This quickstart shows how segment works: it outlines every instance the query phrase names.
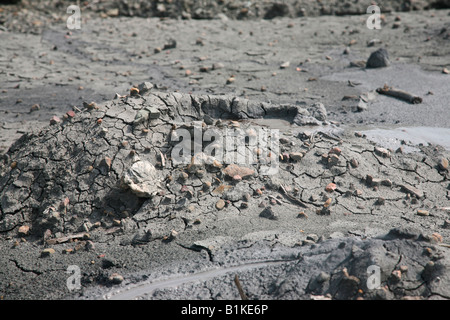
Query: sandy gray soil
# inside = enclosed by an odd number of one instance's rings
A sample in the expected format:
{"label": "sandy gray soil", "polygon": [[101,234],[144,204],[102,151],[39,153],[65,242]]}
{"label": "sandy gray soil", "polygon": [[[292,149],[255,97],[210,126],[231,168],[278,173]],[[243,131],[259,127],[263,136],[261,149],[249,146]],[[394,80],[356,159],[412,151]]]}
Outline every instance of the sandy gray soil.
{"label": "sandy gray soil", "polygon": [[[58,19],[31,9],[18,15],[28,23],[37,15],[46,22],[38,29],[19,29],[9,14],[16,7],[2,6],[6,28],[0,33],[0,127],[0,199],[0,297],[6,299],[241,299],[233,277],[238,275],[248,299],[450,299],[449,167],[450,131],[448,63],[450,55],[449,9],[394,12],[402,8],[385,9],[382,30],[369,30],[363,4],[353,12],[361,15],[315,16],[313,7],[301,18],[294,4],[278,18],[261,19],[269,10],[245,18],[236,16],[241,9],[221,14],[223,7],[210,12],[209,20],[158,18],[154,11],[144,17],[115,17],[92,10],[84,16],[81,30],[67,30],[64,10]],[[180,126],[189,130],[226,129],[280,129],[277,174],[264,175],[257,164],[238,166],[241,181],[228,172],[228,164],[175,165],[170,157],[175,144],[169,137]],[[375,92],[386,84],[423,98],[418,105]],[[389,52],[389,67],[373,69],[364,68],[368,57],[380,47]],[[126,174],[151,162],[152,166],[144,174],[155,180],[127,183]],[[70,291],[67,284],[69,266],[79,267],[81,288]],[[380,285],[370,289],[368,266],[380,267]],[[148,81],[154,85],[149,91],[132,96],[130,89]],[[201,129],[195,127],[194,120],[203,122]],[[143,195],[142,187],[152,191]]]}

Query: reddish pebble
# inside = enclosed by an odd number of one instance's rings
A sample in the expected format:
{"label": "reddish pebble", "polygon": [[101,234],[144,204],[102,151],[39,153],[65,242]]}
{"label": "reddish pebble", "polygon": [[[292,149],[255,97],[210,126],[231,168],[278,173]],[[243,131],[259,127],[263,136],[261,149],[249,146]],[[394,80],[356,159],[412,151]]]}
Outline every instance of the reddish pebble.
{"label": "reddish pebble", "polygon": [[336,188],[337,187],[336,184],[332,183],[330,183],[326,186],[325,190],[328,192],[333,192]]}
{"label": "reddish pebble", "polygon": [[67,115],[68,116],[72,118],[75,117],[75,112],[72,110],[71,110],[66,113]]}

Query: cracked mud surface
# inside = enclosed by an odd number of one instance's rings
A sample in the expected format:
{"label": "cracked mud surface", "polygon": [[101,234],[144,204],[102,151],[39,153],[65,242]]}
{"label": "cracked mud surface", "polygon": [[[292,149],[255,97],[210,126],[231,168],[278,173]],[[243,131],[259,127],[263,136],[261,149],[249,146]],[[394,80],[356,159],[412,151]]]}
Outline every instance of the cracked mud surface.
{"label": "cracked mud surface", "polygon": [[[403,30],[390,29],[395,15],[389,15],[380,38],[390,51],[391,67],[373,70],[348,67],[350,61],[365,60],[376,48],[365,45],[373,36],[357,16],[238,21],[165,20],[128,18],[87,20],[80,31],[69,35],[63,24],[45,27],[40,35],[3,32],[4,48],[1,109],[3,154],[0,170],[0,227],[2,254],[0,258],[0,295],[5,299],[97,299],[102,298],[175,299],[239,299],[239,293],[232,279],[237,273],[249,299],[398,299],[403,298],[450,299],[449,266],[449,150],[437,145],[419,145],[403,140],[401,150],[385,148],[367,139],[363,131],[376,125],[427,126],[448,129],[446,75],[441,72],[449,56],[447,10],[400,13]],[[213,129],[220,134],[234,131],[251,138],[257,130],[278,129],[277,144],[258,153],[258,162],[236,165],[203,155],[211,145],[204,141],[193,158],[205,161],[177,165],[171,155],[177,145],[179,128],[201,136]],[[424,104],[416,105],[372,93],[387,81],[424,97]],[[81,269],[81,289],[70,292],[66,284],[70,264]],[[375,290],[367,287],[369,265],[377,265],[381,271],[381,287]],[[264,174],[264,164],[271,156],[276,158],[276,174]],[[149,80],[155,87],[136,95],[129,89]],[[155,47],[163,47],[169,37],[176,39],[176,47],[155,53]],[[238,147],[232,151],[254,153],[254,146]],[[356,39],[348,55],[341,53],[352,39]]]}

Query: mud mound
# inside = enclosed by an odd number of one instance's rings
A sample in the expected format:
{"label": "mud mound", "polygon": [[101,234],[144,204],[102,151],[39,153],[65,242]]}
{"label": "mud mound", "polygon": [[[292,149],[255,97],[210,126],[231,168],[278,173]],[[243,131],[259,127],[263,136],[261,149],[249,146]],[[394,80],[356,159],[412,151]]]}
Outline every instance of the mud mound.
{"label": "mud mound", "polygon": [[[55,237],[76,232],[87,232],[93,229],[116,230],[134,235],[133,242],[168,239],[202,221],[206,224],[238,215],[258,216],[262,220],[276,220],[289,224],[297,215],[286,215],[285,204],[303,210],[297,216],[307,218],[309,214],[332,216],[358,214],[373,217],[382,228],[404,220],[422,223],[447,235],[445,227],[449,179],[444,156],[398,153],[375,146],[362,137],[347,141],[323,132],[305,131],[303,125],[320,126],[326,119],[326,110],[322,104],[304,105],[276,105],[231,97],[152,92],[150,82],[131,89],[129,95],[99,105],[85,103],[82,110],[69,111],[62,120],[55,117],[42,132],[25,134],[13,145],[4,157],[0,182],[0,232],[5,233],[23,233],[24,227],[30,235]],[[284,130],[267,127],[280,122]],[[389,216],[385,222],[376,217]]]}
{"label": "mud mound", "polygon": [[[108,227],[122,219],[133,217],[136,222],[159,218],[166,222],[175,218],[173,211],[187,210],[190,202],[200,202],[201,194],[207,193],[224,185],[226,180],[238,182],[251,176],[261,168],[261,163],[253,164],[253,169],[240,167],[202,152],[207,145],[202,137],[209,128],[218,126],[219,130],[242,131],[246,137],[257,134],[235,120],[272,118],[276,117],[295,124],[320,124],[326,119],[326,109],[320,104],[304,107],[289,105],[274,105],[230,97],[206,96],[194,96],[185,94],[152,92],[145,95],[129,95],[100,105],[84,103],[84,110],[69,111],[62,120],[54,116],[49,126],[39,133],[24,134],[7,152],[0,181],[1,197],[1,232],[11,231],[27,223],[34,234],[40,235],[46,230],[68,233],[78,230],[88,230],[94,225]],[[186,143],[184,153],[180,150],[182,157],[177,162],[172,159],[175,148],[183,138]],[[147,83],[141,86],[141,93],[152,86]],[[200,132],[200,140],[193,140],[196,129]],[[240,196],[227,195],[233,201],[240,200]],[[190,151],[191,142],[201,144]],[[270,150],[265,150],[261,158],[266,158]],[[239,146],[233,145],[231,151],[236,151]],[[133,92],[140,92],[135,87]]]}

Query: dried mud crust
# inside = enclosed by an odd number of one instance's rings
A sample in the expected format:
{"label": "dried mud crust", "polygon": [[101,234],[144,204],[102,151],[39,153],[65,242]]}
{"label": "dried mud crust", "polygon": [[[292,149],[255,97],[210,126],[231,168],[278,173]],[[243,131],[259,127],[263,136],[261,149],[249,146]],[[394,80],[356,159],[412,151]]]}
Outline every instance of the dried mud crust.
{"label": "dried mud crust", "polygon": [[[181,232],[195,221],[214,217],[218,211],[231,212],[230,216],[245,215],[248,207],[270,208],[269,215],[261,213],[261,217],[286,219],[286,205],[313,215],[327,215],[358,214],[381,218],[385,216],[392,220],[416,223],[431,229],[442,226],[447,218],[449,198],[449,175],[444,163],[449,153],[438,148],[428,155],[398,153],[375,146],[362,137],[353,137],[349,141],[322,133],[306,132],[296,125],[321,124],[326,118],[326,111],[321,103],[303,107],[291,105],[274,105],[225,96],[192,95],[177,93],[152,92],[141,96],[127,96],[101,104],[87,104],[78,112],[69,111],[63,119],[53,118],[52,123],[40,132],[26,134],[15,143],[4,157],[0,178],[1,202],[0,232],[16,235],[20,226],[28,225],[31,234],[41,238],[47,229],[54,235],[85,231],[96,227],[135,230],[150,230],[144,239],[148,241],[169,235],[171,230]],[[277,118],[294,124],[291,130],[283,131],[279,137],[278,172],[273,175],[260,174],[261,163],[240,166],[207,159],[204,153],[192,154],[191,164],[173,164],[171,154],[177,144],[176,131],[180,127],[192,132],[201,128],[193,126],[195,121],[200,121],[202,133],[209,128],[238,129],[248,136],[257,126],[247,120],[270,118],[272,122]],[[261,161],[273,154],[277,150],[260,150]],[[417,210],[423,210],[430,214],[425,217]],[[447,231],[443,231],[443,238],[448,239]]]}

